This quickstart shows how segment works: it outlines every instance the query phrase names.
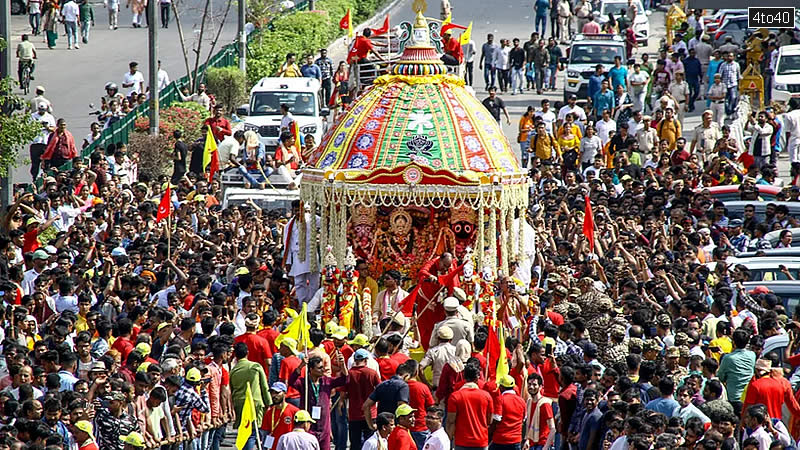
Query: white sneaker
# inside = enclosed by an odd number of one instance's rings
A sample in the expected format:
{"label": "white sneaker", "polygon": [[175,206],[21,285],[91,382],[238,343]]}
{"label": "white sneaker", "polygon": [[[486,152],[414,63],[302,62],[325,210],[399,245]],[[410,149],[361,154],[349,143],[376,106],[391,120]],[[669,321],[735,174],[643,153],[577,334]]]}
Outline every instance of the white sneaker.
{"label": "white sneaker", "polygon": [[71,50],[72,48],[72,47],[70,44],[68,47],[68,50]]}
{"label": "white sneaker", "polygon": [[80,47],[77,43],[74,47],[76,49],[80,49]]}
{"label": "white sneaker", "polygon": [[115,28],[111,25],[109,25],[109,30],[113,30]]}

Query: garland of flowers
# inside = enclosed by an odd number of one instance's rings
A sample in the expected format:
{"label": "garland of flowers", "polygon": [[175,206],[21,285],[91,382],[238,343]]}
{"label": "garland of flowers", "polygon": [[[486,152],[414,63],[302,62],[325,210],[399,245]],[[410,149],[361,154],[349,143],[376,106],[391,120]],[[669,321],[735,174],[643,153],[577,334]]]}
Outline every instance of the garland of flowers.
{"label": "garland of flowers", "polygon": [[497,251],[497,231],[496,227],[497,223],[497,209],[491,209],[490,214],[489,227],[488,231],[489,237],[488,243],[490,247],[491,265],[492,271],[496,273],[497,267],[497,260],[498,256]]}
{"label": "garland of flowers", "polygon": [[370,288],[366,287],[362,294],[360,309],[361,329],[361,333],[365,335],[369,338],[371,338],[373,334],[372,319],[372,300]]}
{"label": "garland of flowers", "polygon": [[341,275],[338,268],[334,268],[334,275],[330,278],[324,275],[323,276],[323,286],[324,292],[322,302],[320,309],[321,313],[322,323],[327,323],[334,319],[334,315],[338,288],[341,281]]}
{"label": "garland of flowers", "polygon": [[500,232],[498,246],[499,252],[499,256],[501,260],[501,269],[506,277],[509,275],[509,256],[507,249],[506,242],[508,241],[507,237],[507,215],[504,210],[501,210],[499,219],[500,225]]}
{"label": "garland of flowers", "polygon": [[515,253],[517,261],[521,261],[523,258],[523,252],[524,250],[523,245],[525,233],[525,226],[527,223],[527,217],[525,209],[519,207],[517,208],[518,214],[518,239],[516,240],[516,244]]}
{"label": "garland of flowers", "polygon": [[316,220],[317,214],[316,210],[317,208],[316,197],[312,196],[309,204],[311,224],[311,230],[310,243],[311,247],[310,252],[311,257],[310,266],[311,273],[316,273],[319,269],[319,261],[317,255],[317,248],[318,230]]}
{"label": "garland of flowers", "polygon": [[337,256],[337,261],[342,261],[342,265],[345,259],[347,248],[347,207],[340,204],[339,209],[339,238],[340,252]]}
{"label": "garland of flowers", "polygon": [[307,230],[306,217],[305,206],[302,199],[300,203],[299,213],[295,220],[296,220],[295,226],[298,226],[300,231],[299,236],[299,259],[301,262],[305,262],[307,254]]}
{"label": "garland of flowers", "polygon": [[515,236],[513,236],[513,212],[514,208],[510,208],[506,210],[506,219],[505,217],[506,225],[507,235],[505,243],[506,243],[506,250],[507,258],[506,258],[509,262],[509,269],[512,261],[518,262],[517,257],[514,251],[514,247]]}
{"label": "garland of flowers", "polygon": [[477,249],[476,253],[477,257],[476,273],[480,273],[483,269],[485,249],[485,209],[481,206],[478,210],[478,242]]}
{"label": "garland of flowers", "polygon": [[329,214],[326,210],[326,204],[323,197],[323,200],[320,204],[321,214],[321,232],[319,238],[320,243],[319,244],[319,249],[327,249],[328,245],[327,238],[329,234],[328,225],[328,218]]}
{"label": "garland of flowers", "polygon": [[480,302],[479,300],[480,309],[484,316],[484,325],[491,325],[496,313],[495,308],[496,306],[494,293],[492,283],[480,276],[479,284],[480,288]]}

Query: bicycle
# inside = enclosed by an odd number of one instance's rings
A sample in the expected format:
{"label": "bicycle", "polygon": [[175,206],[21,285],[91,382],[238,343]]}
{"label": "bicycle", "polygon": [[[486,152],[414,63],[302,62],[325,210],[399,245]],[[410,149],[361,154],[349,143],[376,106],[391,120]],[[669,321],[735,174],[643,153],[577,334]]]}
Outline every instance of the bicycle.
{"label": "bicycle", "polygon": [[30,90],[31,72],[31,64],[33,63],[29,62],[23,62],[20,77],[20,86],[22,90],[24,95],[28,94]]}

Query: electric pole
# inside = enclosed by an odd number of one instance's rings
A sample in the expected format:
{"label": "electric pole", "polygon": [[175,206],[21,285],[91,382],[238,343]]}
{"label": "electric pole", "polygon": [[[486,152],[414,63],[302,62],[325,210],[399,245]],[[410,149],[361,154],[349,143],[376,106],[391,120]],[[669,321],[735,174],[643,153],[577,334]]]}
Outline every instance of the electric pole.
{"label": "electric pole", "polygon": [[159,95],[160,97],[158,78],[159,63],[158,58],[158,18],[156,12],[156,5],[154,1],[150,1],[147,5],[146,11],[149,23],[148,32],[149,68],[150,104],[149,114],[150,126],[150,135],[158,135],[159,131]]}
{"label": "electric pole", "polygon": [[246,5],[245,0],[238,0],[238,28],[237,32],[238,36],[238,45],[239,67],[240,71],[246,74],[246,50],[247,38],[245,28],[245,20],[246,10],[245,12]]}
{"label": "electric pole", "polygon": [[[10,78],[14,72],[11,67],[12,64],[10,30],[11,26],[10,21],[10,1],[4,0],[0,0],[0,37],[4,40],[5,44],[4,48],[0,49],[0,79]],[[0,178],[0,212],[5,213],[11,204],[12,196],[12,167],[7,167],[7,176]],[[5,105],[5,108],[13,108],[13,105]]]}

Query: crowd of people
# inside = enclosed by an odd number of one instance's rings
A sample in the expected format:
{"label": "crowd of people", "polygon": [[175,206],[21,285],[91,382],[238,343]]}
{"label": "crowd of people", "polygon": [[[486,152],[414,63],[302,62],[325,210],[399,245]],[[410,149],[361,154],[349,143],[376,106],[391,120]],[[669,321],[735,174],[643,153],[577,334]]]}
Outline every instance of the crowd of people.
{"label": "crowd of people", "polygon": [[[744,288],[752,273],[744,264],[727,265],[727,257],[773,247],[765,233],[799,226],[784,205],[768,208],[763,218],[746,206],[743,219],[731,217],[705,187],[737,184],[741,199],[757,201],[759,184],[781,187],[777,200],[800,202],[800,103],[769,107],[746,120],[747,147],[731,134],[742,68],[732,52],[706,53],[702,34],[684,50],[678,42],[651,61],[647,54],[595,70],[587,100],[570,97],[566,104],[531,106],[519,122],[520,161],[532,177],[528,222],[535,232],[535,254],[495,282],[496,320],[463,307],[471,300],[455,281],[443,282],[445,316],[421,343],[415,317],[400,313],[397,306],[418,282],[436,283],[462,263],[446,252],[428,262],[415,280],[395,271],[371,275],[365,262],[356,262],[359,295],[366,286],[375,292],[375,336],[370,337],[317,318],[315,301],[310,302],[308,345],[282,333],[314,295],[322,275],[300,256],[299,201],[288,211],[262,209],[252,202],[223,208],[218,180],[207,181],[201,156],[176,134],[174,174],[154,178],[138,174],[136,157],[121,146],[99,149],[84,162],[63,118],[56,121],[41,86],[31,104],[32,114],[45,128],[31,147],[32,177],[43,182],[36,192],[18,191],[3,219],[0,240],[0,289],[3,297],[0,370],[0,448],[217,450],[226,437],[239,433],[243,449],[300,450],[483,450],[771,449],[796,448],[800,432],[797,380],[800,316],[765,287]],[[508,65],[499,65],[492,35],[479,56],[489,95],[483,103],[496,120],[511,120],[498,93],[554,90],[562,39],[569,39],[573,12],[584,29],[598,24],[578,8],[558,5],[553,38],[543,40],[549,10],[535,1],[537,33],[527,43],[503,39],[499,58],[508,53]],[[201,84],[196,94],[182,94],[214,111],[206,123],[218,145],[220,166],[237,166],[249,184],[262,187],[270,170],[302,168],[303,152],[296,149],[289,107],[283,107],[281,143],[276,154],[267,153],[254,131],[235,131]],[[319,78],[325,99],[350,96],[346,64],[337,70],[323,52],[317,60],[307,54],[301,67],[290,53],[279,75]],[[146,93],[144,78],[132,62],[121,83],[126,96],[111,82],[103,99],[106,123]],[[790,154],[791,178],[778,177],[778,156]],[[701,125],[686,131],[686,114],[704,108]],[[253,433],[238,430],[252,403]],[[363,43],[355,57],[356,63],[374,52]],[[103,127],[98,123],[82,144],[89,145]],[[591,209],[594,233],[583,232]],[[790,232],[775,245],[792,245]],[[790,344],[769,352],[778,339]],[[302,146],[312,150],[315,143],[306,136]]]}

